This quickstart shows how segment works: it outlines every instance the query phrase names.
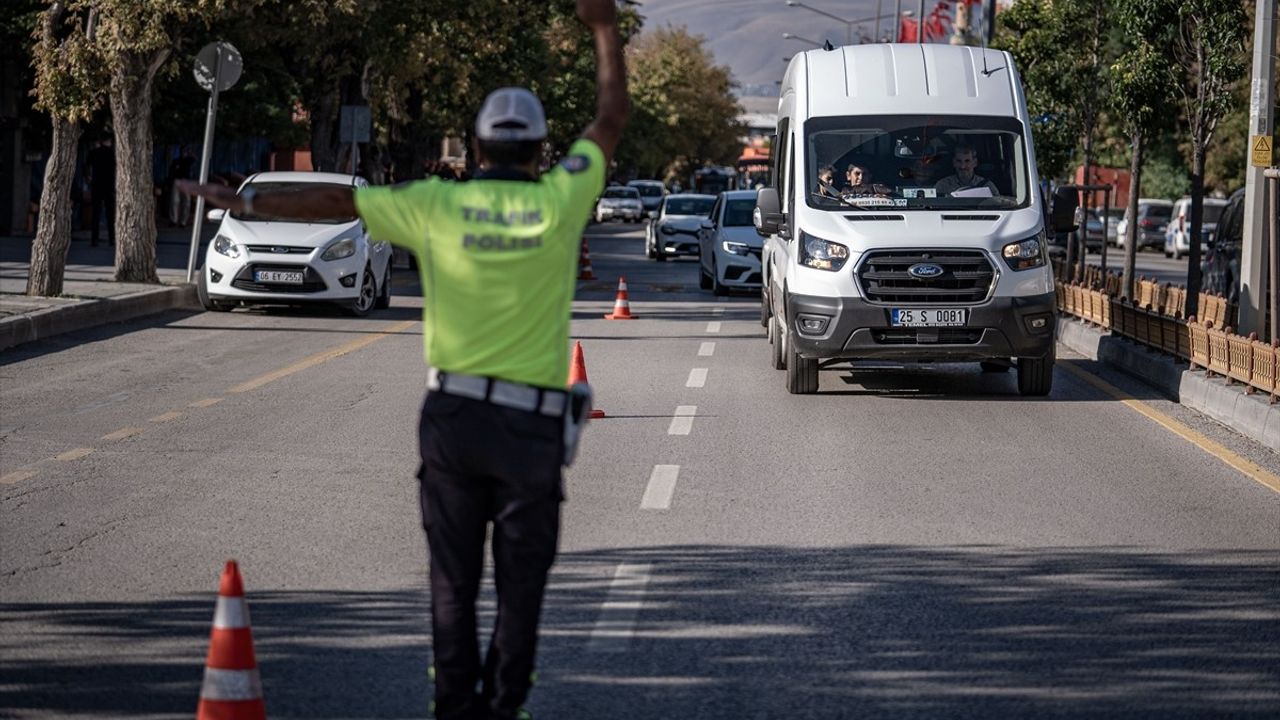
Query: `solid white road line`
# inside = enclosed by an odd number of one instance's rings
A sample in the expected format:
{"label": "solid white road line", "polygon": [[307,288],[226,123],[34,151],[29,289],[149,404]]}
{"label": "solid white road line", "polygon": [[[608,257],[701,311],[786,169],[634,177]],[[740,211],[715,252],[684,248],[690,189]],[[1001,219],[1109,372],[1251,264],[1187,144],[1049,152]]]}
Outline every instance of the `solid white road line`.
{"label": "solid white road line", "polygon": [[669,509],[674,491],[679,471],[680,465],[656,465],[653,469],[641,505],[641,509],[665,510]]}
{"label": "solid white road line", "polygon": [[702,342],[698,352],[698,356],[705,357],[711,357],[714,353],[716,342]]}
{"label": "solid white road line", "polygon": [[626,650],[634,633],[637,616],[643,605],[645,592],[652,568],[650,563],[622,563],[617,567],[606,598],[587,644],[587,650],[593,652],[622,652]]}
{"label": "solid white road line", "polygon": [[675,411],[675,415],[672,420],[668,432],[669,435],[689,435],[692,429],[693,419],[696,414],[697,406],[678,406]]}
{"label": "solid white road line", "polygon": [[712,321],[707,323],[706,332],[709,333],[719,333],[721,328],[721,322],[717,321]]}
{"label": "solid white road line", "polygon": [[693,368],[690,373],[685,387],[694,388],[704,387],[706,382],[708,372],[708,368]]}

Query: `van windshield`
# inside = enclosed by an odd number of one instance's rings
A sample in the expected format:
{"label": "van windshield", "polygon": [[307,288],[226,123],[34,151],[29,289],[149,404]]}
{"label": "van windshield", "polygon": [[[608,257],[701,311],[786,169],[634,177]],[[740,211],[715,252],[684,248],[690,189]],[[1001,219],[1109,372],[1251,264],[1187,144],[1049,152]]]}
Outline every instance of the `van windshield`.
{"label": "van windshield", "polygon": [[892,208],[901,210],[964,209],[1007,209],[1028,207],[1031,195],[1023,127],[1015,118],[980,116],[894,116],[852,116],[813,118],[806,123],[807,202],[811,207],[834,210]]}

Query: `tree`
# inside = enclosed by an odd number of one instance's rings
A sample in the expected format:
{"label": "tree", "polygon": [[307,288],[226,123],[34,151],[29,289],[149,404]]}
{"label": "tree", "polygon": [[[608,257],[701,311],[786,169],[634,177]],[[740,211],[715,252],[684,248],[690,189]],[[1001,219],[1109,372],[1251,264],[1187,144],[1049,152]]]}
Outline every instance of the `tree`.
{"label": "tree", "polygon": [[1182,82],[1176,82],[1189,132],[1192,158],[1191,168],[1190,246],[1185,316],[1190,317],[1198,313],[1198,296],[1201,285],[1200,264],[1205,162],[1205,152],[1219,121],[1231,109],[1233,85],[1246,75],[1242,52],[1247,34],[1247,20],[1242,2],[1215,0],[1181,0],[1178,4],[1175,41],[1172,46],[1175,61],[1183,70]]}
{"label": "tree", "polygon": [[98,45],[94,41],[95,12],[80,2],[51,2],[42,14],[32,60],[36,75],[35,84],[36,107],[49,114],[52,122],[52,143],[51,154],[45,170],[44,187],[40,200],[39,223],[33,247],[26,294],[32,296],[51,296],[61,294],[71,230],[71,189],[75,168],[77,146],[83,123],[101,106],[106,80]]}
{"label": "tree", "polygon": [[1164,108],[1172,91],[1172,70],[1167,55],[1158,47],[1166,40],[1174,12],[1171,0],[1128,0],[1119,6],[1117,20],[1123,34],[1132,44],[1110,67],[1109,75],[1112,88],[1111,105],[1130,141],[1131,157],[1129,198],[1127,216],[1135,221],[1127,223],[1126,230],[1122,296],[1132,299],[1135,280],[1134,274],[1137,246],[1137,209],[1141,186],[1145,142],[1165,118]]}

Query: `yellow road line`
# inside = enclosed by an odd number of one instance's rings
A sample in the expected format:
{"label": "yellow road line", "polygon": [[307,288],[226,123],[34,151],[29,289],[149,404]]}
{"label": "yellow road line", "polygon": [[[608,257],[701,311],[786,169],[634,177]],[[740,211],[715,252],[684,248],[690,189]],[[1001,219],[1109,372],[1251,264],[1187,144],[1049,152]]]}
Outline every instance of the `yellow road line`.
{"label": "yellow road line", "polygon": [[1259,483],[1280,494],[1280,477],[1257,464],[1235,453],[1223,445],[1135,398],[1097,376],[1082,369],[1070,362],[1061,362],[1059,366],[1114,398],[1175,434],[1196,445],[1206,452]]}
{"label": "yellow road line", "polygon": [[266,384],[363,348],[397,333],[419,322],[417,319],[400,323],[382,333],[361,338],[348,343],[303,359],[285,367],[232,387],[227,391],[233,393],[242,393],[254,390]]}
{"label": "yellow road line", "polygon": [[185,413],[178,411],[172,411],[150,418],[148,422],[157,423],[162,423],[171,421],[182,417]]}
{"label": "yellow road line", "polygon": [[145,429],[137,427],[126,427],[103,436],[99,439],[106,441],[115,441],[124,439],[142,433]]}
{"label": "yellow road line", "polygon": [[54,457],[55,461],[66,462],[77,460],[87,456],[95,451],[93,448],[76,448],[62,453]]}
{"label": "yellow road line", "polygon": [[32,470],[19,470],[0,476],[0,485],[8,485],[20,482],[36,475],[38,471]]}
{"label": "yellow road line", "polygon": [[222,401],[222,398],[208,398],[196,401],[188,403],[188,407],[199,408],[207,408]]}

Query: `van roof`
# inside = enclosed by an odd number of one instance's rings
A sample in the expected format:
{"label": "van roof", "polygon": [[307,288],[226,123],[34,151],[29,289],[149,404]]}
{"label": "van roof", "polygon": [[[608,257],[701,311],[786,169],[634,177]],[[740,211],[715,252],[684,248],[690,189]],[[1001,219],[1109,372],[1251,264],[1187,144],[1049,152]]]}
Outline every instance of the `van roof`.
{"label": "van roof", "polygon": [[800,74],[791,82],[806,81],[803,100],[808,102],[808,117],[822,116],[893,114],[957,114],[1017,117],[1018,100],[1012,80],[1013,61],[1007,52],[974,47],[933,44],[891,44],[884,43],[842,47],[832,50],[813,50],[796,54],[786,75]]}

